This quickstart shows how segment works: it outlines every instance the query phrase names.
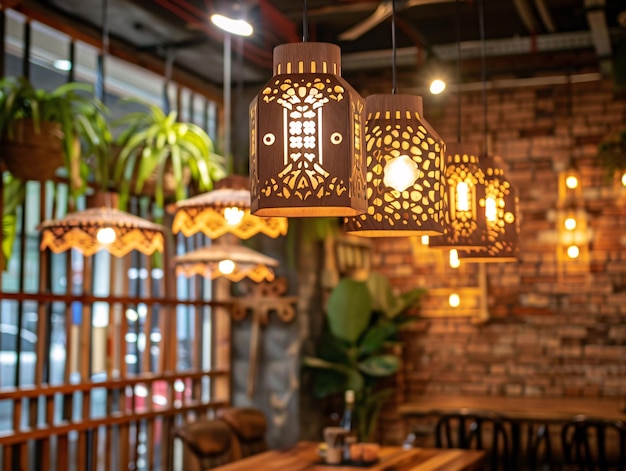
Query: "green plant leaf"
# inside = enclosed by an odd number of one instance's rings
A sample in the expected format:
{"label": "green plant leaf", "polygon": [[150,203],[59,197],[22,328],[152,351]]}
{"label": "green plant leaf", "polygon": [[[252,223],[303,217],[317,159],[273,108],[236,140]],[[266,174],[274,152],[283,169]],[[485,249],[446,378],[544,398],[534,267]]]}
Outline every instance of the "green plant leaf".
{"label": "green plant leaf", "polygon": [[311,357],[303,357],[303,364],[308,367],[323,370],[330,370],[342,374],[345,379],[345,384],[343,389],[351,389],[357,391],[361,391],[364,386],[364,378],[358,369],[343,364],[330,362],[319,358]]}
{"label": "green plant leaf", "polygon": [[365,335],[359,344],[359,356],[367,355],[378,351],[385,343],[385,342],[397,332],[397,326],[389,322],[386,322],[372,327],[366,331]]}
{"label": "green plant leaf", "polygon": [[369,324],[371,317],[371,299],[366,283],[345,278],[338,283],[331,293],[328,300],[327,311],[327,318],[330,331],[337,337],[350,343],[355,343],[363,333]]}
{"label": "green plant leaf", "polygon": [[370,357],[365,359],[359,363],[358,367],[360,371],[370,376],[377,377],[385,377],[394,374],[398,369],[400,365],[400,360],[397,356],[389,354],[384,354]]}

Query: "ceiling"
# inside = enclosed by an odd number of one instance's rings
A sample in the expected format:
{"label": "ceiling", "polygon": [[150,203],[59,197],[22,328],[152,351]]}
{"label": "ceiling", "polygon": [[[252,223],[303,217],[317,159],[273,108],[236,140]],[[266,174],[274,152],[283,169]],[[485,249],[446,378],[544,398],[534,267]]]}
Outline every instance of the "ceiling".
{"label": "ceiling", "polygon": [[[483,0],[484,15],[480,15],[479,0],[396,0],[396,35],[399,86],[419,87],[436,71],[442,70],[454,78],[460,50],[462,82],[480,81],[483,71],[490,77],[527,77],[539,74],[599,71],[605,75],[615,73],[626,58],[626,4],[621,0]],[[64,24],[97,42],[102,38],[102,25],[108,28],[111,54],[123,53],[126,58],[156,56],[161,59],[168,56],[174,60],[174,68],[207,83],[219,86],[223,81],[224,35],[207,19],[210,13],[236,1],[200,0],[108,0],[104,17],[103,0],[13,0],[14,7],[44,22]],[[307,0],[309,40],[337,43],[342,49],[343,76],[366,82],[373,77],[390,78],[392,40],[390,14],[392,2],[385,0]],[[271,75],[272,50],[277,44],[302,40],[303,1],[297,0],[241,0],[240,4],[255,27],[255,33],[247,39],[232,38],[232,62],[233,82],[264,83]],[[480,42],[480,18],[484,20],[485,43]],[[480,61],[484,50],[485,70]]]}

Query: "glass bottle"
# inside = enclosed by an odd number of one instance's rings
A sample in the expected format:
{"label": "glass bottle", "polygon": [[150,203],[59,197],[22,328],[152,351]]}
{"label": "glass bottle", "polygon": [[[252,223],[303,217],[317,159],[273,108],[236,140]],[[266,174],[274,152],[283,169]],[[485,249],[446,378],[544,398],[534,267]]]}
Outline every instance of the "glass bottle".
{"label": "glass bottle", "polygon": [[343,461],[350,461],[350,447],[357,442],[357,430],[355,421],[356,417],[354,413],[354,405],[355,395],[353,390],[345,390],[345,407],[339,426],[345,429],[347,433],[344,438],[344,446]]}

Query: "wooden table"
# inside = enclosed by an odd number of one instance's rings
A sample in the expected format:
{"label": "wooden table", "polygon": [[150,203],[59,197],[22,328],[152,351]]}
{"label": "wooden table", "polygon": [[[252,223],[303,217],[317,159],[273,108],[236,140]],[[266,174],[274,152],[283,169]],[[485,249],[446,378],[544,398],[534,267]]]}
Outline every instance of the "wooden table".
{"label": "wooden table", "polygon": [[354,470],[385,471],[475,471],[483,469],[484,461],[484,451],[475,451],[449,449],[417,448],[405,450],[399,447],[381,447],[380,459],[376,464],[369,467],[355,467],[340,465],[325,465],[317,452],[318,443],[310,442],[299,442],[295,447],[285,450],[272,450],[216,468],[220,471],[268,471],[272,470],[283,471],[349,471]]}
{"label": "wooden table", "polygon": [[401,405],[398,409],[400,414],[405,418],[430,415],[438,415],[464,408],[475,409],[494,412],[499,414],[504,418],[511,420],[542,422],[563,422],[579,414],[599,419],[626,420],[626,413],[624,413],[625,399],[617,397],[591,398],[552,398],[461,396],[424,396],[412,402]]}

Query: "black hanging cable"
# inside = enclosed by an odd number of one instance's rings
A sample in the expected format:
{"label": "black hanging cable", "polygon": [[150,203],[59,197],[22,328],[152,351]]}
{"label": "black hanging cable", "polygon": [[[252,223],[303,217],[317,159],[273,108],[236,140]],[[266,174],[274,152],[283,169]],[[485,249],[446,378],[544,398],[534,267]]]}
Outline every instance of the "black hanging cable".
{"label": "black hanging cable", "polygon": [[484,149],[485,155],[488,155],[489,151],[488,146],[488,140],[487,97],[486,82],[487,78],[486,67],[486,48],[485,37],[484,14],[484,9],[483,0],[478,0],[479,24],[481,47],[481,71],[482,89],[483,111],[484,114],[483,119],[485,144]]}
{"label": "black hanging cable", "polygon": [[105,70],[105,59],[108,54],[109,46],[109,32],[108,9],[108,0],[103,0],[101,13],[102,15],[102,50],[97,59],[97,73],[95,90],[97,98],[103,103],[105,102],[105,86],[104,82]]}
{"label": "black hanging cable", "polygon": [[303,0],[303,42],[309,42],[308,21],[307,4],[307,0]]}
{"label": "black hanging cable", "polygon": [[396,8],[396,4],[395,0],[392,0],[392,19],[391,23],[392,45],[392,94],[396,94],[397,90],[396,63],[396,31],[395,24]]}
{"label": "black hanging cable", "polygon": [[460,65],[461,59],[461,43],[460,20],[460,0],[456,0],[456,29],[457,51],[457,61],[456,65],[457,81],[457,142],[461,143],[462,138],[462,134],[461,109],[461,69]]}

